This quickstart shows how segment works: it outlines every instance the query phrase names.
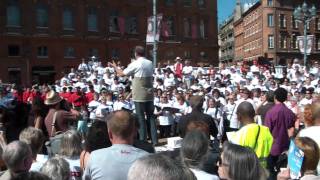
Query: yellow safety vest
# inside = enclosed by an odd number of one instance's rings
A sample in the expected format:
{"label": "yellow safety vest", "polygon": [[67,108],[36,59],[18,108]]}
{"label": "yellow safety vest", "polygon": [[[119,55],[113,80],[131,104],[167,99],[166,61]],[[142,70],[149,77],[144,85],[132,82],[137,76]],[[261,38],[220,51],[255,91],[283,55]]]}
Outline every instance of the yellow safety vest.
{"label": "yellow safety vest", "polygon": [[235,132],[228,134],[228,138],[231,142],[242,146],[249,147],[254,150],[261,163],[262,166],[265,167],[267,162],[266,160],[270,153],[273,142],[273,138],[268,127],[260,125],[253,123],[252,123],[243,127],[239,130]]}

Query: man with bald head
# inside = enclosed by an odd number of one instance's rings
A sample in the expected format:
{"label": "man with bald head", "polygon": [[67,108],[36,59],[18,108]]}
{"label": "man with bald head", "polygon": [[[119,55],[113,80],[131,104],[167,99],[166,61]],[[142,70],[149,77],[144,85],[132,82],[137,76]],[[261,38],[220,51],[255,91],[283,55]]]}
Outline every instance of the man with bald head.
{"label": "man with bald head", "polygon": [[83,180],[90,180],[92,179],[97,180],[111,179],[118,180],[126,180],[129,169],[135,160],[148,154],[148,153],[140,149],[136,148],[132,146],[137,132],[136,121],[134,117],[128,112],[121,110],[123,111],[118,111],[108,116],[107,119],[108,132],[111,143],[112,141],[112,146],[108,148],[105,148],[94,151],[90,154],[90,158],[84,173]]}
{"label": "man with bald head", "polygon": [[243,146],[248,147],[255,151],[262,165],[266,168],[267,158],[271,150],[273,139],[268,127],[256,124],[254,121],[255,111],[251,103],[245,101],[240,103],[236,111],[237,117],[241,125],[241,129],[235,132],[227,133],[228,140],[235,144]]}
{"label": "man with bald head", "polygon": [[3,150],[2,158],[6,165],[8,169],[0,178],[0,180],[9,180],[15,177],[21,173],[25,173],[28,172],[31,167],[32,161],[33,161],[32,157],[32,153],[31,149],[28,144],[25,143],[20,141],[13,141],[5,147],[4,152]]}

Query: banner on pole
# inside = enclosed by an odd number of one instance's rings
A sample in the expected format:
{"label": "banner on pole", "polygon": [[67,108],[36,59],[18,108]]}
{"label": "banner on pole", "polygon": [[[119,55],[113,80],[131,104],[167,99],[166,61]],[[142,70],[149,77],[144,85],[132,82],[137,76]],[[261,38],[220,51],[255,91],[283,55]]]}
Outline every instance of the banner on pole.
{"label": "banner on pole", "polygon": [[156,41],[159,41],[160,34],[161,28],[162,14],[158,14],[157,17],[157,30],[155,38],[154,35],[154,16],[152,16],[148,17],[147,27],[147,31],[146,42],[148,43],[152,43]]}
{"label": "banner on pole", "polygon": [[[314,35],[308,35],[307,38],[307,46],[306,51],[307,55],[310,55],[313,47],[314,37]],[[299,49],[302,54],[304,54],[304,36],[297,36],[298,46],[299,44]]]}
{"label": "banner on pole", "polygon": [[124,35],[125,31],[125,18],[123,17],[118,17],[118,22],[119,28],[121,35]]}

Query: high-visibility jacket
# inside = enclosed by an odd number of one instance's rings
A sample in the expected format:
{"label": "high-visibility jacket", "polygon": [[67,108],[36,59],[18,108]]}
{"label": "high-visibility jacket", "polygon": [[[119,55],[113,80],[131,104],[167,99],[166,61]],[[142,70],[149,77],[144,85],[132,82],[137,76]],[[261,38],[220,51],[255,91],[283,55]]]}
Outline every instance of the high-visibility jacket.
{"label": "high-visibility jacket", "polygon": [[254,150],[261,163],[262,167],[266,167],[266,160],[270,153],[273,142],[273,137],[268,127],[262,125],[254,124],[256,123],[252,123],[245,126],[244,126],[239,130],[235,132],[228,133],[228,138],[232,143],[247,147],[249,147]]}

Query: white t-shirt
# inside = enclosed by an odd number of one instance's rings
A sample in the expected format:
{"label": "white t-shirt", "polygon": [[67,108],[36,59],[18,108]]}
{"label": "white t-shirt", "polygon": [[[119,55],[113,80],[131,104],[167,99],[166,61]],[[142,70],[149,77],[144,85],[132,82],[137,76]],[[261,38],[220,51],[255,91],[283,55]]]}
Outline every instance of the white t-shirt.
{"label": "white t-shirt", "polygon": [[153,75],[153,66],[152,61],[149,60],[143,57],[139,57],[139,58],[128,65],[128,67],[122,72],[126,75],[134,75],[136,77],[152,77]]}
{"label": "white t-shirt", "polygon": [[193,70],[193,67],[191,66],[184,66],[183,68],[183,72],[182,70],[183,74],[191,74]]}
{"label": "white t-shirt", "polygon": [[201,170],[190,168],[190,169],[194,174],[198,180],[219,180],[219,178],[215,175],[213,175]]}
{"label": "white t-shirt", "polygon": [[89,118],[91,119],[95,119],[96,117],[96,112],[97,108],[101,103],[97,101],[94,100],[92,101],[88,104],[88,109],[90,113]]}

